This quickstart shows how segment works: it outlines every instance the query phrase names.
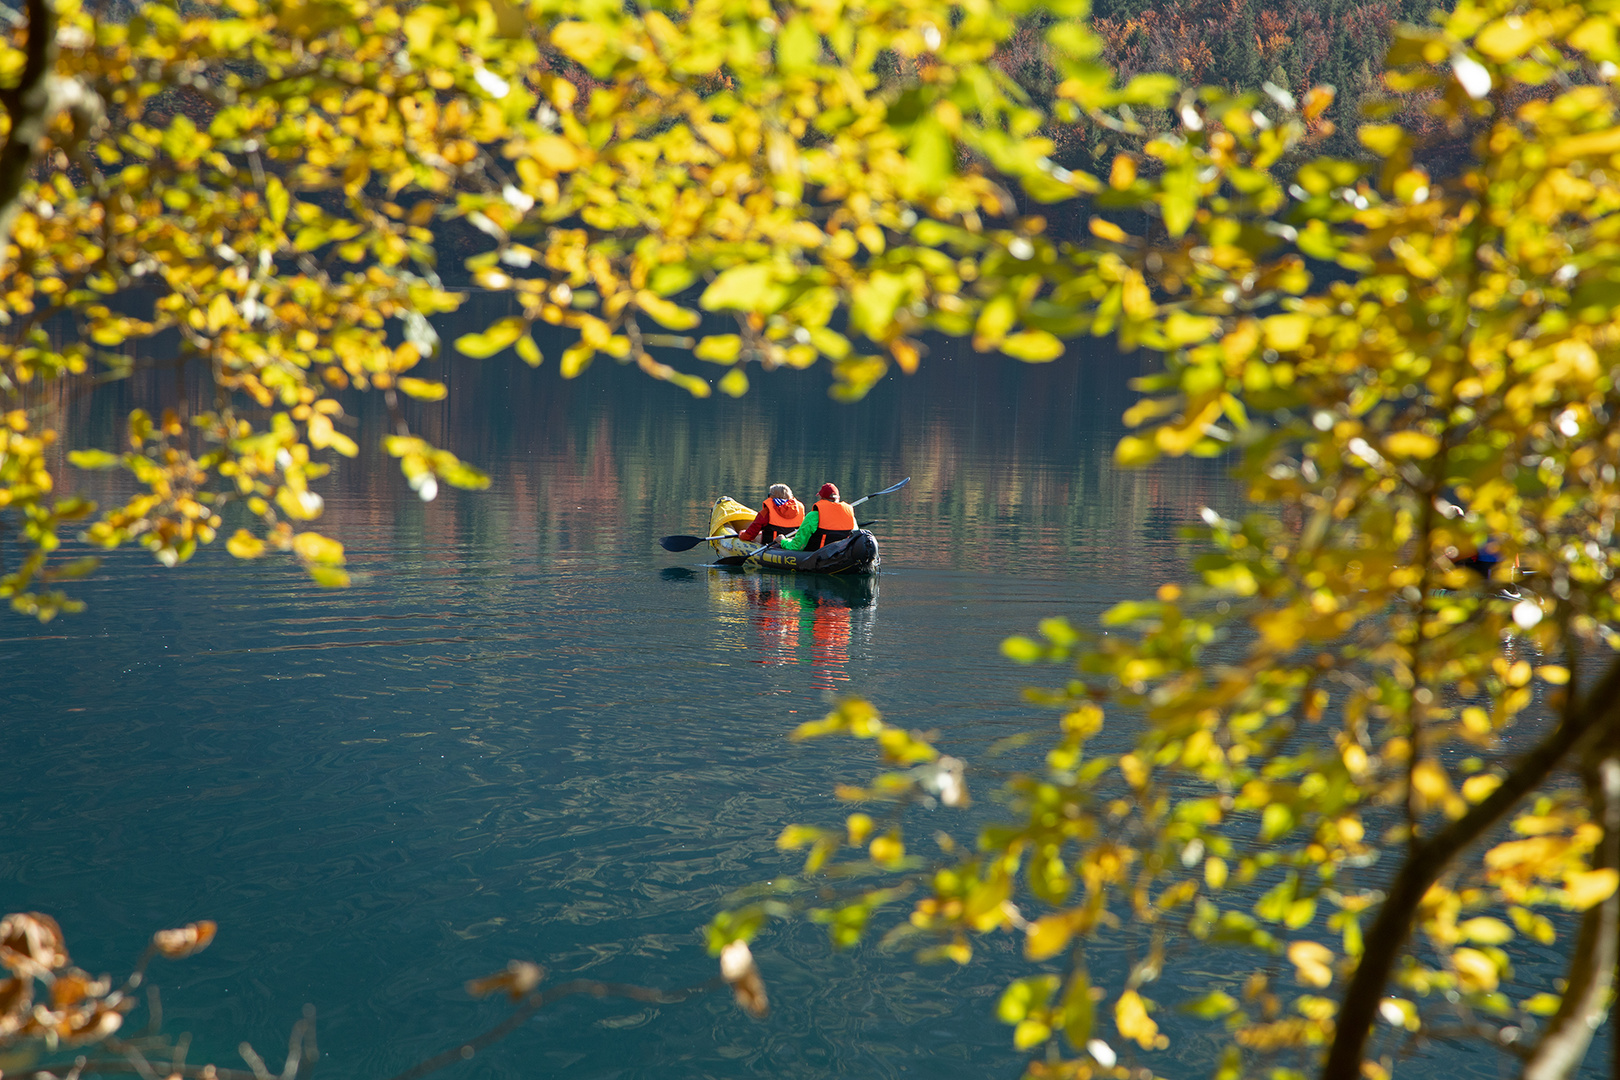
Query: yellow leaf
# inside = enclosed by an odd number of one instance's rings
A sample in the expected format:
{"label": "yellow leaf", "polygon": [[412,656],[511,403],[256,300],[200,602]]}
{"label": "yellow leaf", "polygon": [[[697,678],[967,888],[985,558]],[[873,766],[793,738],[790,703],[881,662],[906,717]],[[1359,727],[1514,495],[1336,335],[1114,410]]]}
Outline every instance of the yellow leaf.
{"label": "yellow leaf", "polygon": [[1063,355],[1064,346],[1061,340],[1047,331],[1032,329],[1013,334],[1005,338],[1000,345],[1001,352],[1029,363],[1039,363],[1052,361]]}
{"label": "yellow leaf", "polygon": [[1038,1020],[1027,1019],[1018,1023],[1014,1033],[1014,1042],[1017,1049],[1026,1050],[1047,1040],[1051,1035],[1051,1029],[1047,1024]]}
{"label": "yellow leaf", "polygon": [[1110,187],[1116,190],[1124,190],[1130,187],[1135,181],[1137,177],[1137,169],[1135,161],[1129,154],[1120,153],[1115,156],[1111,166],[1109,181]]}
{"label": "yellow leaf", "polygon": [[263,541],[254,536],[245,529],[238,529],[227,542],[226,547],[230,554],[239,559],[254,559],[263,555],[266,547]]}
{"label": "yellow leaf", "polygon": [[447,387],[443,383],[411,377],[402,377],[397,380],[397,387],[409,396],[420,400],[435,401],[443,399],[448,393]]}
{"label": "yellow leaf", "polygon": [[580,151],[568,140],[556,135],[544,135],[534,140],[530,145],[530,150],[536,160],[553,172],[568,172],[578,169],[581,163]]}
{"label": "yellow leaf", "polygon": [[1390,434],[1385,440],[1385,451],[1390,457],[1421,460],[1431,457],[1439,450],[1440,442],[1436,437],[1418,431],[1401,431]]}
{"label": "yellow leaf", "polygon": [[1450,781],[1444,769],[1433,758],[1427,758],[1413,766],[1411,782],[1414,788],[1428,805],[1437,805],[1443,802],[1451,793]]}
{"label": "yellow leaf", "polygon": [[1452,953],[1452,961],[1457,970],[1462,988],[1466,992],[1489,991],[1495,990],[1499,983],[1499,972],[1495,961],[1481,951],[1469,948],[1459,948]]}
{"label": "yellow leaf", "polygon": [[560,51],[589,68],[607,46],[607,29],[602,25],[585,22],[562,22],[552,30],[551,41]]}
{"label": "yellow leaf", "polygon": [[1476,917],[1460,924],[1458,928],[1466,939],[1488,945],[1498,945],[1512,939],[1514,935],[1512,928],[1502,921],[1491,917]]}
{"label": "yellow leaf", "polygon": [[892,833],[888,833],[874,839],[869,846],[869,853],[874,863],[881,865],[892,865],[899,862],[904,856],[904,846],[899,836]]}
{"label": "yellow leaf", "polygon": [[1488,24],[1475,39],[1475,47],[1487,57],[1498,62],[1510,60],[1522,55],[1538,42],[1541,36],[1536,30],[1532,21],[1524,19],[1515,13]]}
{"label": "yellow leaf", "polygon": [[1330,949],[1320,943],[1308,941],[1295,941],[1288,946],[1288,957],[1295,966],[1298,977],[1301,982],[1311,987],[1324,988],[1331,984],[1333,977],[1331,965],[1334,955]]}
{"label": "yellow leaf", "polygon": [[1543,992],[1535,995],[1522,1003],[1522,1008],[1533,1015],[1550,1016],[1557,1012],[1561,1003],[1561,998],[1555,994]]}
{"label": "yellow leaf", "polygon": [[759,309],[772,283],[771,266],[761,264],[750,264],[732,267],[722,272],[706,289],[699,302],[704,310],[734,309],[747,311]]}
{"label": "yellow leaf", "polygon": [[1311,120],[1322,114],[1332,103],[1336,95],[1335,88],[1331,85],[1323,84],[1311,88],[1305,95],[1302,107],[1302,113],[1305,119]]}
{"label": "yellow leaf", "polygon": [[307,562],[330,565],[341,565],[344,561],[344,549],[341,543],[314,532],[303,532],[294,537],[293,547],[298,556]]}
{"label": "yellow leaf", "polygon": [[1267,346],[1280,352],[1292,352],[1302,347],[1309,335],[1312,320],[1308,315],[1294,313],[1270,316],[1263,321],[1262,325],[1265,342]]}
{"label": "yellow leaf", "polygon": [[1117,243],[1125,243],[1128,239],[1127,235],[1121,227],[1104,219],[1093,216],[1089,222],[1089,228],[1092,234],[1101,239]]}
{"label": "yellow leaf", "polygon": [[323,588],[346,588],[351,582],[350,575],[345,571],[336,567],[320,564],[311,564],[306,568],[310,578]]}
{"label": "yellow leaf", "polygon": [[1116,446],[1114,458],[1117,465],[1124,468],[1140,467],[1156,460],[1160,456],[1157,444],[1153,439],[1135,436],[1127,436],[1122,438]]}
{"label": "yellow leaf", "polygon": [[1074,926],[1067,914],[1055,914],[1042,917],[1029,925],[1025,945],[1026,958],[1035,961],[1043,960],[1061,953],[1073,936]]}
{"label": "yellow leaf", "polygon": [[701,316],[697,313],[682,307],[647,290],[641,290],[636,293],[636,302],[638,307],[663,326],[673,330],[688,330],[697,326],[701,320]]}
{"label": "yellow leaf", "polygon": [[1565,876],[1566,904],[1574,910],[1584,911],[1606,900],[1615,892],[1620,880],[1620,873],[1610,867],[1595,870],[1573,872]]}
{"label": "yellow leaf", "polygon": [[1116,1004],[1115,1013],[1116,1026],[1121,1036],[1134,1040],[1147,1049],[1154,1049],[1158,1035],[1157,1024],[1149,1017],[1144,1001],[1136,991],[1128,990],[1122,994]]}

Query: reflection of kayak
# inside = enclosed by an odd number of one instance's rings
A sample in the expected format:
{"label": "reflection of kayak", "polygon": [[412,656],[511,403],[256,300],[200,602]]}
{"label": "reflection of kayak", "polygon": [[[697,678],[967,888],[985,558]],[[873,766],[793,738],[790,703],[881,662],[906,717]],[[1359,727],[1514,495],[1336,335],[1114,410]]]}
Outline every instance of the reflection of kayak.
{"label": "reflection of kayak", "polygon": [[[791,551],[773,545],[763,548],[731,534],[709,542],[723,564],[763,570],[836,575],[855,575],[877,573],[880,559],[877,541],[867,530],[857,530],[853,535],[815,550]],[[725,495],[714,503],[707,535],[714,536],[728,530],[741,531],[753,520],[756,512]]]}
{"label": "reflection of kayak", "polygon": [[817,575],[764,577],[734,572],[728,568],[712,568],[708,571],[711,596],[731,598],[754,605],[765,605],[779,598],[798,602],[815,608],[830,607],[847,608],[853,610],[874,607],[878,597],[878,580],[870,574],[838,576]]}

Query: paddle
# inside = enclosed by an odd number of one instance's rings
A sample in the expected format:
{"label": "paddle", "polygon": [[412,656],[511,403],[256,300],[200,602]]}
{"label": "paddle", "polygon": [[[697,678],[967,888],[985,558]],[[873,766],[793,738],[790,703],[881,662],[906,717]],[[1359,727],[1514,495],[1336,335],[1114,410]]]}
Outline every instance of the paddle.
{"label": "paddle", "polygon": [[863,497],[850,504],[851,508],[858,506],[872,498],[897,491],[910,482],[910,476],[890,487]]}
{"label": "paddle", "polygon": [[708,537],[700,537],[681,535],[664,536],[659,540],[659,544],[666,550],[672,552],[681,552],[686,551],[700,544],[712,540],[721,539],[734,533],[729,533]]}

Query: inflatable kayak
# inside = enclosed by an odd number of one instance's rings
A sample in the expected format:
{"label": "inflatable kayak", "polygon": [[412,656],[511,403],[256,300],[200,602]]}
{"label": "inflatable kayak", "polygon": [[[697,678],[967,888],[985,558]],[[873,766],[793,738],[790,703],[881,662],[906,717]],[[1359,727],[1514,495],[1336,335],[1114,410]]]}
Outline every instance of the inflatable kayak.
{"label": "inflatable kayak", "polygon": [[[728,496],[722,496],[714,503],[707,535],[719,537],[708,542],[716,552],[718,564],[770,571],[841,575],[871,574],[878,572],[880,560],[877,540],[868,530],[858,530],[851,536],[814,550],[792,551],[772,545],[763,548],[757,543],[742,540],[735,534],[753,521],[757,511],[739,503]],[[729,530],[731,535],[719,535]]]}

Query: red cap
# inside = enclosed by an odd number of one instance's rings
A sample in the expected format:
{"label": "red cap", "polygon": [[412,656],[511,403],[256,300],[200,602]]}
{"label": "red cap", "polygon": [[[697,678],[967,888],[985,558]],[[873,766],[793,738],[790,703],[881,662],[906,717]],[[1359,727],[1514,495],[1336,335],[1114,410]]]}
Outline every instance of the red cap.
{"label": "red cap", "polygon": [[839,500],[840,496],[838,488],[833,484],[829,482],[824,484],[819,490],[818,497],[824,499]]}

